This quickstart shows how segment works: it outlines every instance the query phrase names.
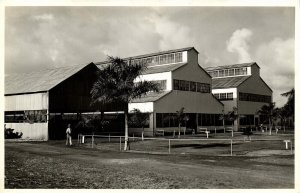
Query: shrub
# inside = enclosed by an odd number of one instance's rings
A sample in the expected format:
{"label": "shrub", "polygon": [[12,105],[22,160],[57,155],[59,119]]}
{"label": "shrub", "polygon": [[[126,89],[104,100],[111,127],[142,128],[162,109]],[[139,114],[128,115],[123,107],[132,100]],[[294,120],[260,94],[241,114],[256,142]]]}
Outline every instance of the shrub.
{"label": "shrub", "polygon": [[14,133],[14,129],[9,128],[5,128],[5,139],[18,139],[22,137],[23,133],[21,131],[20,133],[18,132]]}

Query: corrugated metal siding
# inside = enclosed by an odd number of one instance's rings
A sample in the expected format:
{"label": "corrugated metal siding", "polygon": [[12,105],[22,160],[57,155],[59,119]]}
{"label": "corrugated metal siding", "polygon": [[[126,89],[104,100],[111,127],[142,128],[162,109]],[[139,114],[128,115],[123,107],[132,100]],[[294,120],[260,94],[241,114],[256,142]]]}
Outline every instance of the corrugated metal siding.
{"label": "corrugated metal siding", "polygon": [[48,93],[36,93],[32,94],[14,95],[9,96],[5,96],[5,111],[9,111],[28,110],[37,110],[48,109]]}
{"label": "corrugated metal siding", "polygon": [[28,123],[6,123],[6,128],[9,128],[14,129],[14,132],[22,132],[23,134],[22,139],[41,140],[48,140],[48,123],[36,123],[32,124]]}

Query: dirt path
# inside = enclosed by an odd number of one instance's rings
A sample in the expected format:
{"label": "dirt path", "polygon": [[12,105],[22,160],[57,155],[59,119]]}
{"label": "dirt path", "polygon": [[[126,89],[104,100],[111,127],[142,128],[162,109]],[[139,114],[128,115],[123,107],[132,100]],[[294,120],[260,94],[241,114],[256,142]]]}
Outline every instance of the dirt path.
{"label": "dirt path", "polygon": [[277,156],[260,158],[250,157],[231,157],[180,155],[154,155],[134,153],[125,153],[106,151],[102,151],[77,147],[65,147],[62,142],[52,144],[50,143],[5,143],[5,163],[6,187],[11,188],[122,188],[233,188],[293,188],[294,184],[294,168],[293,157],[289,156]]}

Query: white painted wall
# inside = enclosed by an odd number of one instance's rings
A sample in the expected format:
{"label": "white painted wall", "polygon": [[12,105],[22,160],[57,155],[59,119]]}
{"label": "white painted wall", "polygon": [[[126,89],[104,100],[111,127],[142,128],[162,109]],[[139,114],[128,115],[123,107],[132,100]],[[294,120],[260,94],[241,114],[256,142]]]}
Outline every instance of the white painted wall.
{"label": "white painted wall", "polygon": [[225,89],[212,89],[212,92],[213,94],[218,93],[231,93],[232,92],[233,94],[233,98],[237,98],[237,88],[227,88]]}
{"label": "white painted wall", "polygon": [[166,80],[166,90],[171,90],[172,88],[172,79],[171,72],[165,72],[161,73],[149,74],[142,75],[135,80],[135,82],[144,81],[151,81],[162,80]]}
{"label": "white painted wall", "polygon": [[182,52],[183,63],[189,62],[188,61],[188,51],[183,51],[185,52]]}
{"label": "white painted wall", "polygon": [[134,108],[138,109],[142,112],[144,113],[145,112],[153,112],[153,102],[146,102],[144,103],[129,103],[128,108],[129,106],[129,112],[133,110]]}
{"label": "white painted wall", "polygon": [[22,139],[39,140],[48,140],[48,123],[36,123],[32,124],[28,123],[6,123],[6,128],[9,128],[14,129],[13,133],[18,132],[22,132],[23,134]]}
{"label": "white painted wall", "polygon": [[28,110],[37,110],[48,109],[48,93],[36,93],[32,94],[25,94],[19,95],[5,96],[5,111],[9,111]]}

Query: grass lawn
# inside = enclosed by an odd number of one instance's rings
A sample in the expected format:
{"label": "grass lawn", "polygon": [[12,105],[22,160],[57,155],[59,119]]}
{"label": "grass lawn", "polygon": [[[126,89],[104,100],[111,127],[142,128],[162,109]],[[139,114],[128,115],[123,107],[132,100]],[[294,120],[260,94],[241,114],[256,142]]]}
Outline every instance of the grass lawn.
{"label": "grass lawn", "polygon": [[[294,155],[289,154],[289,150],[284,150],[284,144],[270,141],[240,142],[234,144],[234,156],[228,156],[228,144],[214,143],[175,143],[172,147],[172,154],[154,154],[119,152],[118,143],[98,143],[96,147],[92,149],[87,145],[75,145],[71,147],[66,147],[63,141],[35,142],[9,142],[5,141],[5,188],[102,188],[128,188],[132,189],[139,188],[193,188],[197,189],[208,188],[294,188]],[[132,149],[144,151],[143,145],[148,147],[152,145],[154,153],[160,147],[168,148],[168,144],[159,144],[155,141],[147,141],[147,143],[141,142],[132,143]],[[292,136],[274,135],[265,137],[283,139]],[[253,136],[257,140],[261,136]]]}

